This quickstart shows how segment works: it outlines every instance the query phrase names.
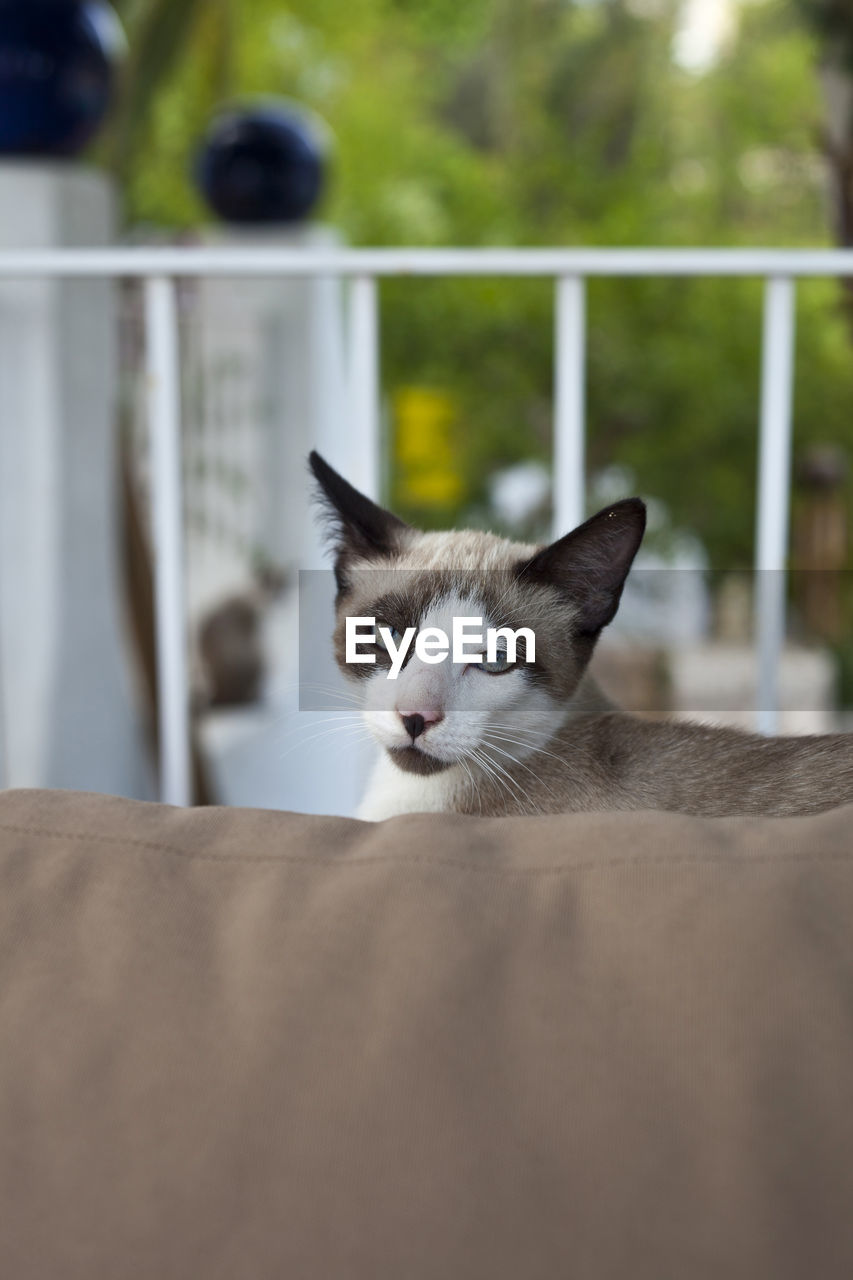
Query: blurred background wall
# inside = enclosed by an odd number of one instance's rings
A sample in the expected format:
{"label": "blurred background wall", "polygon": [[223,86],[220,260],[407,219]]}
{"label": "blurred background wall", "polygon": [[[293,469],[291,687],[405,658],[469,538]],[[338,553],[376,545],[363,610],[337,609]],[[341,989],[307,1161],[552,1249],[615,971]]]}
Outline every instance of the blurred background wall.
{"label": "blurred background wall", "polygon": [[[630,245],[811,246],[853,243],[853,9],[843,0],[304,0],[114,0],[110,12],[123,26],[124,53],[115,49],[99,127],[72,147],[61,163],[97,169],[116,194],[116,236],[126,242],[476,246]],[[589,503],[636,491],[652,501],[647,564],[697,574],[696,591],[636,602],[632,660],[614,651],[609,678],[654,709],[703,708],[702,671],[725,683],[750,629],[748,574],[753,552],[761,286],[750,280],[595,280],[589,285],[588,390]],[[315,553],[298,459],[346,409],[340,354],[342,301],[328,281],[320,295],[300,288],[187,286],[181,312],[191,627],[201,755],[216,756],[211,793],[228,794],[228,777],[275,775],[277,752],[256,728],[265,688],[292,689],[293,672],[271,676],[292,620],[287,592],[297,566]],[[384,282],[381,354],[385,497],[402,515],[427,527],[468,523],[538,538],[549,530],[553,368],[553,294],[547,282],[478,280]],[[819,279],[798,288],[793,565],[824,575],[793,574],[791,644],[812,654],[792,659],[793,700],[824,717],[853,702],[853,593],[849,590],[851,481],[847,462],[853,442],[853,290]],[[211,175],[211,155],[229,132],[267,111],[297,113],[323,158],[317,185],[297,214],[281,206],[240,210]],[[121,341],[113,419],[143,549],[147,500],[139,296],[126,287],[117,293]],[[209,641],[235,597],[244,604],[243,691],[217,690]],[[0,88],[22,68],[2,52],[4,27],[25,9],[45,15],[76,0],[0,0]],[[749,694],[737,676],[716,710],[744,710]],[[146,629],[137,572],[128,627]],[[232,793],[273,804],[271,784]],[[718,666],[694,647],[728,644]],[[299,377],[311,366],[325,371],[314,383]],[[12,169],[23,161],[0,139]],[[669,639],[681,646],[661,667]]]}

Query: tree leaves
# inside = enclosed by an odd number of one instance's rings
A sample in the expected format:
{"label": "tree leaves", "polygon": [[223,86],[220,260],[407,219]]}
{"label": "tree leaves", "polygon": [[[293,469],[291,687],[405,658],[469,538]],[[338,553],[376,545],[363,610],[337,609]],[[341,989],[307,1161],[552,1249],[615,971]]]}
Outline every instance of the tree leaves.
{"label": "tree leaves", "polygon": [[[125,175],[136,158],[134,146],[148,119],[152,104],[160,88],[186,55],[198,17],[209,5],[209,0],[149,0],[139,18],[131,45],[131,53],[123,80],[119,102],[108,150],[112,166],[120,176]],[[139,12],[138,7],[127,2],[123,7],[128,18]]]}

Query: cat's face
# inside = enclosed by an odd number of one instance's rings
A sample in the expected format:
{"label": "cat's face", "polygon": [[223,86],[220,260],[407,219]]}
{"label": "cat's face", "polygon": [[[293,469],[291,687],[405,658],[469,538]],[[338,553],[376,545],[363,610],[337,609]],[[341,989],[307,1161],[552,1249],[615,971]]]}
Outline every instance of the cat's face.
{"label": "cat's face", "polygon": [[[488,741],[499,760],[503,750],[520,759],[557,727],[563,703],[581,679],[582,667],[570,647],[548,640],[567,631],[570,612],[553,592],[526,585],[512,569],[526,550],[528,559],[536,551],[483,534],[415,534],[390,564],[367,569],[359,559],[347,567],[345,588],[338,596],[334,641],[337,660],[343,672],[363,685],[365,719],[375,738],[404,770],[425,774],[437,772],[457,762],[476,758]],[[399,652],[407,637],[410,643],[402,667],[377,633],[378,644],[362,648],[376,659],[373,665],[346,664],[346,621],[350,617],[372,618],[389,629],[391,646]],[[451,654],[438,664],[418,655],[411,635],[432,628],[452,641],[454,620],[470,619],[466,652],[483,661],[453,662]],[[522,634],[512,662],[505,638],[497,641],[491,663],[485,644],[488,628],[528,629],[535,637],[532,657]],[[453,569],[431,567],[451,564]]]}
{"label": "cat's face", "polygon": [[[364,690],[364,715],[373,735],[402,770],[422,774],[436,773],[456,764],[500,769],[504,758],[520,760],[542,746],[564,720],[599,633],[615,613],[624,580],[644,532],[644,507],[637,499],[619,503],[551,546],[540,548],[477,532],[423,533],[408,526],[355,491],[315,453],[310,460],[331,523],[338,590],[334,644],[339,667]],[[482,618],[484,639],[488,627],[524,631],[513,661],[499,638],[493,661],[431,661],[415,652],[414,635],[435,627],[451,639],[455,618]],[[375,645],[362,644],[360,652],[376,659],[372,664],[346,662],[347,619],[370,618],[386,630]],[[465,646],[469,655],[486,649],[474,641]],[[403,663],[401,644],[410,643]],[[530,632],[536,643],[525,643]]]}

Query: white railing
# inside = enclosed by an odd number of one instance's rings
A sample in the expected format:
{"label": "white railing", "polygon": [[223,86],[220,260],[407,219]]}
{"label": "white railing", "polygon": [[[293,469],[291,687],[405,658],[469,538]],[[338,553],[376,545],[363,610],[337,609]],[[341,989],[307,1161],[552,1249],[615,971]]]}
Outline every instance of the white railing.
{"label": "white railing", "polygon": [[350,280],[349,333],[349,395],[352,415],[344,429],[358,442],[351,455],[363,459],[363,473],[349,478],[375,497],[379,478],[379,312],[377,278],[389,276],[475,276],[550,277],[556,282],[555,323],[554,529],[557,535],[577,525],[584,515],[584,466],[585,279],[596,276],[748,276],[765,278],[756,545],[756,645],[758,665],[757,711],[760,730],[773,733],[777,720],[777,670],[785,632],[785,577],[788,540],[795,299],[795,278],[853,276],[853,251],[725,249],[544,249],[352,250],[121,248],[114,249],[0,252],[0,279],[43,277],[144,278],[154,513],[153,517],[161,739],[160,796],[168,803],[187,804],[190,797],[189,725],[182,545],[179,350],[175,284],[180,277],[336,277]]}

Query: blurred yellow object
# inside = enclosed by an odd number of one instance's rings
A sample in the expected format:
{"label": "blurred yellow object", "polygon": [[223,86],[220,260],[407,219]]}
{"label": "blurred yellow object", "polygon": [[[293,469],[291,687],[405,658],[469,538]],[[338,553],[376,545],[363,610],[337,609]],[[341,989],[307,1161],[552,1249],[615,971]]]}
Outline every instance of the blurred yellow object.
{"label": "blurred yellow object", "polygon": [[445,508],[460,503],[464,493],[463,480],[458,471],[453,444],[453,433],[457,418],[456,402],[450,394],[436,389],[413,386],[400,389],[394,397],[396,458],[399,477],[400,499],[417,507]]}

